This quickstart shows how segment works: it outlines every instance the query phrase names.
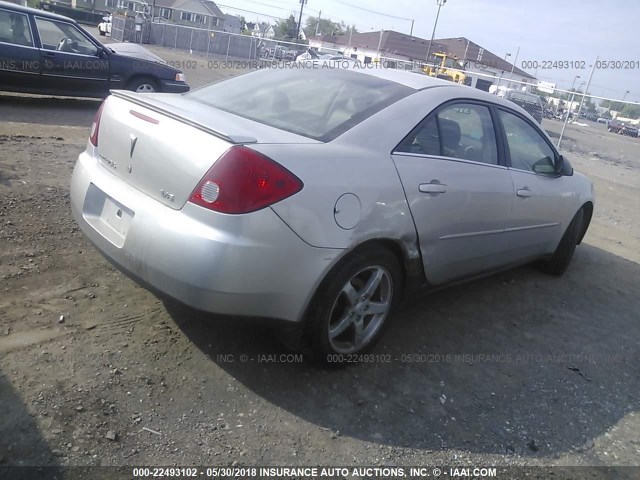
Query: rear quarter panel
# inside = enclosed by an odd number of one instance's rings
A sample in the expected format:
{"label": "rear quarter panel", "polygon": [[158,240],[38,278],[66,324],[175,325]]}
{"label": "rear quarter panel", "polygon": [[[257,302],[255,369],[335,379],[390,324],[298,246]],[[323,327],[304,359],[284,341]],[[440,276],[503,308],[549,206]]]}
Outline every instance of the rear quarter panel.
{"label": "rear quarter panel", "polygon": [[[256,145],[252,147],[281,163],[303,181],[304,187],[301,192],[272,206],[273,210],[306,242],[316,247],[350,249],[371,239],[388,239],[401,243],[408,258],[414,259],[420,256],[416,230],[401,182],[391,158],[391,153],[396,145],[434,108],[449,97],[438,94],[425,95],[425,92],[417,92],[366,120],[333,141],[324,144],[310,145]],[[361,213],[360,219],[355,227],[350,229],[341,228],[335,220],[336,203],[341,196],[348,193],[356,195],[360,201]]]}

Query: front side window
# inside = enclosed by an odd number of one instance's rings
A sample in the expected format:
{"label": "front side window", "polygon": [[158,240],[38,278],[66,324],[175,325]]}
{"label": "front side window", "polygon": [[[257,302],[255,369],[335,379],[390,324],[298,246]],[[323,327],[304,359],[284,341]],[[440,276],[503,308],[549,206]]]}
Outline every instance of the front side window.
{"label": "front side window", "polygon": [[499,116],[505,130],[511,161],[511,168],[538,173],[554,174],[555,170],[555,153],[553,149],[538,131],[526,121],[516,115],[500,110]]}
{"label": "front side window", "polygon": [[448,106],[431,115],[408,136],[400,145],[397,150],[401,152],[450,157],[495,165],[499,164],[498,159],[495,134],[489,108],[480,105],[460,103]]}
{"label": "front side window", "polygon": [[97,47],[84,36],[78,28],[71,24],[40,18],[36,18],[36,22],[43,48],[49,50],[55,50],[70,53],[89,55],[97,55]]}
{"label": "front side window", "polygon": [[8,43],[20,46],[26,46],[33,47],[33,43],[29,26],[27,15],[12,12],[3,10],[0,10],[0,42]]}

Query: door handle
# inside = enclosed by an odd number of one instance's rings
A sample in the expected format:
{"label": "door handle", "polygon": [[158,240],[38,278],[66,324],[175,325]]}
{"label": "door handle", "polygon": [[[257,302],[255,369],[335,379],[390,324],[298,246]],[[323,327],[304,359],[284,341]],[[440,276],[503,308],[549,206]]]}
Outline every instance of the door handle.
{"label": "door handle", "polygon": [[528,198],[532,196],[533,195],[531,191],[527,188],[523,188],[525,189],[518,189],[516,192],[517,196],[523,198]]}
{"label": "door handle", "polygon": [[44,56],[49,57],[55,57],[56,55],[55,53],[51,52],[44,52]]}
{"label": "door handle", "polygon": [[423,193],[429,193],[436,194],[445,193],[447,190],[447,186],[443,184],[437,183],[429,183],[425,184],[419,184],[419,191]]}

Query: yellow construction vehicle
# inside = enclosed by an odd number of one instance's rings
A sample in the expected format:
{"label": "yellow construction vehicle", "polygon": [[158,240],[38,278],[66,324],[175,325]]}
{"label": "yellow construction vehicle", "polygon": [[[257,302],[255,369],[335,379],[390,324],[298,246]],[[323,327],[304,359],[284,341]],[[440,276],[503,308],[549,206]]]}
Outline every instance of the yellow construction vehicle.
{"label": "yellow construction vehicle", "polygon": [[438,68],[427,64],[423,68],[423,72],[430,76],[445,79],[460,84],[467,84],[466,82],[467,76],[460,70],[463,70],[463,66],[458,62],[457,57],[451,57],[444,53],[434,53],[433,56],[436,57],[436,62],[432,63],[439,63]]}

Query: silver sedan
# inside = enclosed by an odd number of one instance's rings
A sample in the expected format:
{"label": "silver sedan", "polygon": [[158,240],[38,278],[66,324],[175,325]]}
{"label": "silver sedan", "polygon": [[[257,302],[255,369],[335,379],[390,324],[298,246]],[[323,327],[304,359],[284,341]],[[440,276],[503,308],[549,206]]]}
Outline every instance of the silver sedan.
{"label": "silver sedan", "polygon": [[340,360],[345,355],[364,352],[376,343],[402,297],[409,289],[443,285],[536,260],[544,271],[558,275],[565,271],[590,222],[594,206],[592,183],[574,171],[535,120],[516,105],[481,91],[413,73],[373,68],[332,68],[325,66],[257,71],[181,95],[113,91],[97,113],[86,150],[79,156],[71,184],[72,209],[79,226],[99,250],[123,271],[150,288],[202,311],[282,320],[299,328],[318,361]]}

